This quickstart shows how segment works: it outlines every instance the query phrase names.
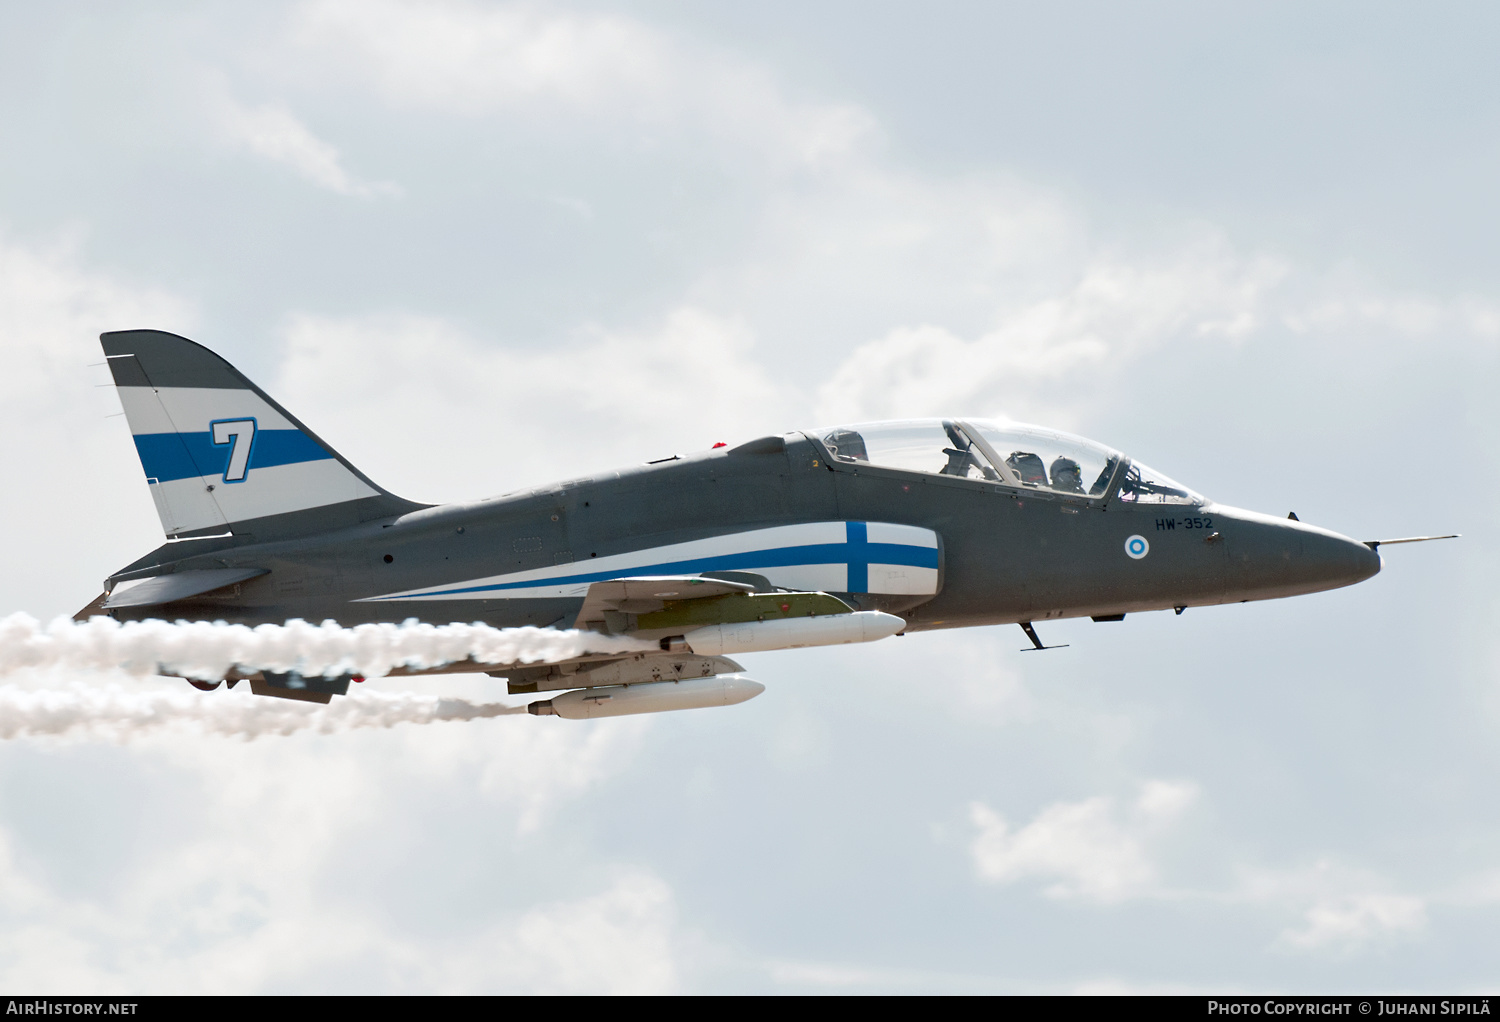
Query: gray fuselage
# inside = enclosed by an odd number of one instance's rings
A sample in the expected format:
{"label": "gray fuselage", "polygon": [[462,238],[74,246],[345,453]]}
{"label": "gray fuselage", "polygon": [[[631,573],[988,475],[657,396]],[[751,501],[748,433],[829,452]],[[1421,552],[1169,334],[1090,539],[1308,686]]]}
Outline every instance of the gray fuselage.
{"label": "gray fuselage", "polygon": [[[585,573],[589,560],[749,530],[809,522],[868,521],[917,526],[937,533],[940,584],[936,595],[902,596],[838,593],[857,609],[879,609],[903,616],[910,631],[1087,616],[1106,618],[1133,612],[1276,598],[1347,586],[1379,572],[1380,556],[1367,545],[1303,523],[1206,503],[1138,503],[1114,497],[1093,498],[997,482],[850,462],[809,434],[793,434],[471,503],[440,505],[296,539],[268,540],[251,533],[168,543],[111,578],[110,584],[167,570],[258,568],[269,573],[218,591],[166,605],[112,610],[114,617],[222,620],[250,624],[301,618],[349,625],[371,621],[483,622],[495,626],[574,626],[582,598],[501,599],[488,595],[429,602],[362,602],[378,595],[570,564]],[[1146,555],[1127,553],[1130,537],[1146,539]]]}

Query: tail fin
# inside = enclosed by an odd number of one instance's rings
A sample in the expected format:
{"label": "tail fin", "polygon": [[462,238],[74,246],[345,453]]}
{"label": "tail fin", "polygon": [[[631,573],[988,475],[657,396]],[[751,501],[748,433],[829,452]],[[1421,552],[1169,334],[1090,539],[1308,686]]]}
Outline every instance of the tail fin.
{"label": "tail fin", "polygon": [[162,331],[141,330],[104,333],[100,338],[167,538],[183,538],[232,532],[264,539],[304,535],[416,510],[427,505],[407,501],[381,489],[219,356],[190,340]]}

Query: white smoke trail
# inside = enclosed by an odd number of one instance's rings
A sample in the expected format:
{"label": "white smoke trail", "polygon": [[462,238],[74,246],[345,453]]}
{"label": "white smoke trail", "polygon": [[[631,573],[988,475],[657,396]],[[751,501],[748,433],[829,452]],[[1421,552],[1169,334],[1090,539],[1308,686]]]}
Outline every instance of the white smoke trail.
{"label": "white smoke trail", "polygon": [[0,675],[26,668],[121,669],[135,675],[169,673],[206,681],[221,680],[234,666],[248,673],[263,670],[335,677],[348,672],[375,679],[398,667],[425,669],[472,659],[476,664],[501,665],[561,660],[587,653],[632,652],[658,648],[651,642],[584,631],[530,627],[499,629],[480,624],[431,625],[416,622],[363,624],[347,629],[330,620],[316,626],[301,620],[252,627],[223,623],[149,620],[121,623],[100,615],[80,624],[62,616],[44,628],[32,616],[18,612],[0,620]]}
{"label": "white smoke trail", "polygon": [[304,729],[326,734],[366,728],[388,728],[400,723],[426,723],[467,720],[526,712],[524,706],[484,703],[413,693],[359,692],[325,705],[220,692],[208,697],[194,692],[126,691],[117,685],[95,686],[78,684],[35,691],[0,685],[0,740],[27,736],[80,734],[124,740],[175,726],[206,734],[243,737],[248,740],[267,735],[289,735]]}

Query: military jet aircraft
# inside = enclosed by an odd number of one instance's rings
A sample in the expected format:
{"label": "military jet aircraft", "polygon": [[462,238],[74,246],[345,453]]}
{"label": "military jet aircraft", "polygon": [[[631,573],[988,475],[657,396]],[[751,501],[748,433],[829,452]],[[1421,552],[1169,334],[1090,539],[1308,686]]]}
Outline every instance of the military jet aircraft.
{"label": "military jet aircraft", "polygon": [[[333,619],[344,625],[408,620],[585,629],[646,640],[645,650],[508,666],[461,662],[437,669],[505,677],[510,693],[562,693],[530,704],[531,712],[577,718],[721,705],[760,693],[729,654],[878,639],[928,629],[1018,623],[1036,649],[1045,649],[1034,622],[1076,617],[1118,622],[1131,613],[1287,597],[1351,585],[1380,571],[1379,541],[1360,542],[1299,521],[1222,506],[1114,449],[1060,431],[982,419],[926,419],[869,423],[790,432],[471,503],[428,505],[403,499],[378,486],[217,354],[185,338],[154,330],[103,333],[103,346],[167,541],[107,578],[103,594],[77,615],[265,623]],[[356,681],[260,672],[245,676],[257,694],[326,702]]]}

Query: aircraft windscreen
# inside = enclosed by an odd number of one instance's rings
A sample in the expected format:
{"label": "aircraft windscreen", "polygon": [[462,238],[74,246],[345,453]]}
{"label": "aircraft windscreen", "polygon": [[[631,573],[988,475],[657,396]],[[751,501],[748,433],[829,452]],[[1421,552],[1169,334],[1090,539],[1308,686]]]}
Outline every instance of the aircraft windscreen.
{"label": "aircraft windscreen", "polygon": [[1000,480],[1000,475],[957,423],[943,420],[900,420],[840,427],[817,432],[839,460],[852,463],[863,462],[884,467],[966,478]]}
{"label": "aircraft windscreen", "polygon": [[984,420],[965,420],[964,424],[973,430],[1020,485],[1097,498],[1104,495],[1121,457],[1119,453],[1081,437],[1033,426]]}
{"label": "aircraft windscreen", "polygon": [[815,432],[839,461],[996,482],[1005,485],[1096,499],[1108,497],[1137,504],[1205,504],[1202,496],[1139,462],[1130,462],[1114,492],[1109,485],[1124,457],[1118,452],[1083,437],[1035,426],[990,420],[950,420],[926,419],[866,423],[819,430]]}
{"label": "aircraft windscreen", "polygon": [[1118,493],[1118,500],[1143,504],[1202,504],[1207,502],[1202,496],[1162,474],[1137,461],[1133,461],[1122,480]]}

